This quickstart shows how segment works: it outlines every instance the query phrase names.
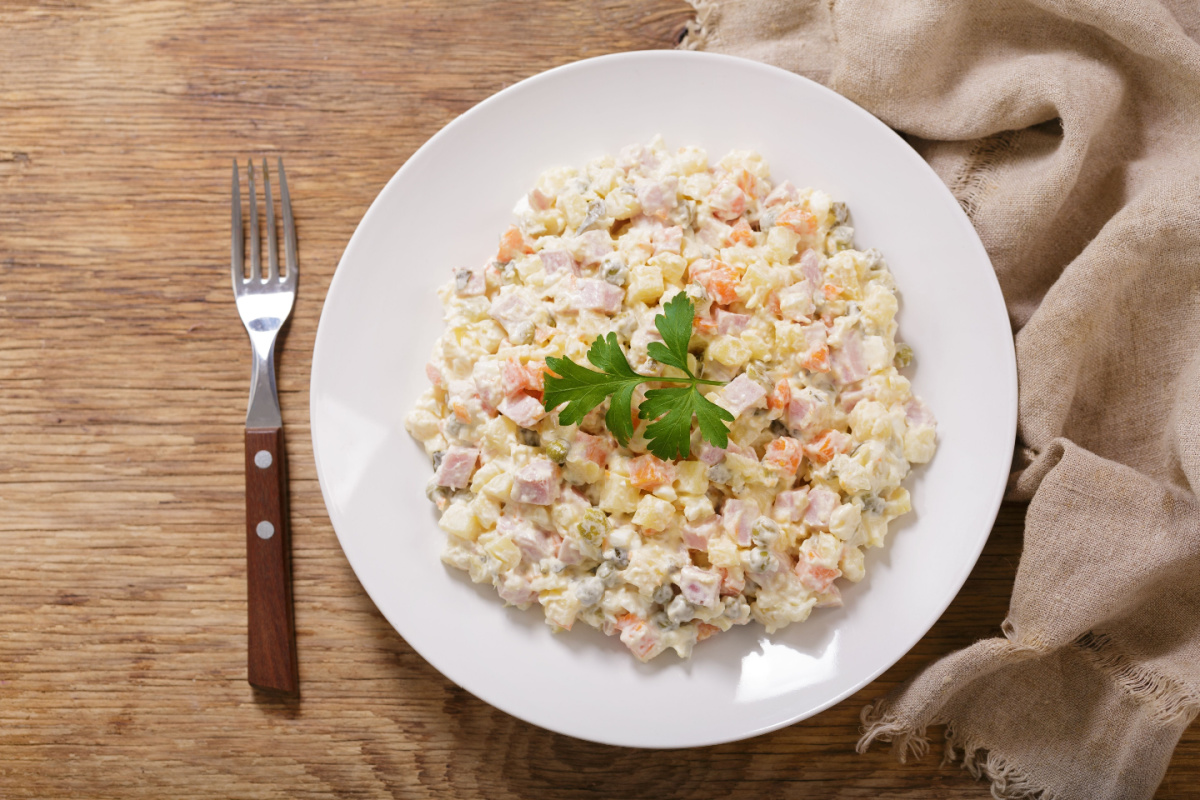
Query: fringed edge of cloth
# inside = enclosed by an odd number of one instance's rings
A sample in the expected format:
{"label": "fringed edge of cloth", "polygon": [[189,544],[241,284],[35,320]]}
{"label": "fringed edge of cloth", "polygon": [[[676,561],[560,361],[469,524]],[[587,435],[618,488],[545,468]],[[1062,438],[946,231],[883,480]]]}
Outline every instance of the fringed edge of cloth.
{"label": "fringed edge of cloth", "polygon": [[[975,779],[986,779],[991,783],[991,795],[998,800],[1063,800],[1057,793],[1036,785],[1027,773],[1001,755],[990,751],[969,738],[958,735],[951,726],[946,725],[943,764],[952,764],[961,756],[961,764]],[[883,700],[866,705],[860,716],[864,727],[862,735],[856,746],[857,752],[864,753],[874,741],[891,742],[893,751],[902,764],[911,756],[919,760],[929,751],[930,744],[927,728],[914,729],[902,724]],[[935,719],[931,725],[946,724]]]}
{"label": "fringed edge of cloth", "polygon": [[1127,694],[1150,705],[1155,718],[1166,723],[1194,719],[1200,711],[1200,698],[1197,694],[1165,675],[1153,671],[1136,663],[1116,646],[1108,634],[1088,632],[1073,643],[1095,668],[1106,674]]}
{"label": "fringed edge of cloth", "polygon": [[688,0],[689,4],[695,9],[695,16],[687,22],[684,35],[676,49],[689,50],[705,50],[710,43],[718,41],[713,29],[718,13],[718,4],[713,0]]}

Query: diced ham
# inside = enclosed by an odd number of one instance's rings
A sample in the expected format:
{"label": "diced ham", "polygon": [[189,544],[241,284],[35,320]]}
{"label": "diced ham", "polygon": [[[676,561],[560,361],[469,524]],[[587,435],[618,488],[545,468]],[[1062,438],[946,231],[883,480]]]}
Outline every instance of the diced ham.
{"label": "diced ham", "polygon": [[743,190],[733,181],[726,178],[720,181],[707,197],[708,203],[714,214],[719,218],[725,220],[735,219],[745,211],[746,203],[746,196]]}
{"label": "diced ham", "polygon": [[808,486],[798,489],[781,492],[776,496],[773,508],[773,516],[776,521],[796,523],[801,520],[808,505]]}
{"label": "diced ham", "polygon": [[708,608],[716,608],[720,602],[721,575],[715,571],[688,565],[681,569],[678,584],[681,590],[682,595],[688,602]]}
{"label": "diced ham", "polygon": [[466,488],[473,473],[480,453],[480,449],[455,446],[451,446],[444,454],[440,465],[434,477],[436,484],[443,487],[458,489]]}
{"label": "diced ham", "polygon": [[444,386],[445,382],[445,379],[442,373],[432,362],[426,364],[425,368],[427,377],[434,386],[439,387]]}
{"label": "diced ham", "polygon": [[642,208],[642,213],[648,216],[663,219],[675,208],[678,202],[677,192],[678,188],[678,178],[674,175],[661,180],[643,179],[635,180],[635,190],[637,198]]}
{"label": "diced ham", "polygon": [[501,598],[512,605],[525,605],[536,600],[538,595],[529,582],[519,576],[514,575],[509,579],[504,581],[498,585],[498,593]]}
{"label": "diced ham", "polygon": [[535,563],[547,557],[555,556],[561,548],[561,539],[555,534],[535,527],[531,525],[522,525],[513,534],[513,541],[521,551],[524,560]]}
{"label": "diced ham", "polygon": [[577,310],[590,310],[613,314],[621,309],[625,293],[623,288],[601,280],[583,280],[578,283],[578,291],[574,304]]}
{"label": "diced ham", "polygon": [[476,270],[462,269],[455,273],[455,290],[457,295],[462,297],[480,296],[486,294],[486,281],[483,269]]}
{"label": "diced ham", "polygon": [[606,230],[589,230],[575,238],[572,248],[575,257],[582,265],[586,266],[599,263],[604,257],[613,252],[614,246],[611,236]]}
{"label": "diced ham", "polygon": [[799,263],[800,265],[802,274],[813,290],[823,285],[824,279],[821,270],[819,255],[811,249],[807,249],[802,255]]}
{"label": "diced ham", "polygon": [[519,324],[528,322],[534,314],[535,309],[532,303],[521,294],[511,292],[506,294],[502,294],[491,304],[489,315],[501,325],[511,335]]}
{"label": "diced ham", "polygon": [[753,447],[745,446],[730,440],[728,443],[727,452],[739,455],[753,462],[757,462],[758,458],[757,454]]}
{"label": "diced ham", "polygon": [[700,444],[698,455],[698,460],[711,466],[721,461],[725,457],[726,449],[716,447],[705,441]]}
{"label": "diced ham", "polygon": [[808,494],[808,505],[803,518],[806,523],[813,527],[824,528],[828,527],[832,513],[840,504],[840,498],[838,493],[818,486],[811,488]]}
{"label": "diced ham", "polygon": [[702,244],[714,248],[723,248],[732,230],[731,226],[709,214],[700,214],[697,220],[697,228],[696,239]]}
{"label": "diced ham", "polygon": [[781,203],[796,202],[800,199],[797,190],[788,179],[779,184],[769,193],[764,202],[765,207],[770,207]]}
{"label": "diced ham", "polygon": [[874,399],[876,392],[875,388],[868,384],[852,389],[846,390],[841,393],[839,402],[843,412],[849,414],[860,401],[867,399]]}
{"label": "diced ham", "polygon": [[659,159],[651,149],[643,145],[629,145],[619,150],[617,161],[618,166],[627,171],[636,168],[649,172],[659,165]]}
{"label": "diced ham", "polygon": [[715,312],[715,319],[718,332],[723,335],[738,335],[745,330],[749,323],[750,319],[750,315],[732,313],[718,308]]}
{"label": "diced ham", "polygon": [[787,408],[787,423],[790,430],[801,434],[806,438],[825,428],[828,423],[830,407],[825,397],[806,387],[793,393]]}
{"label": "diced ham", "polygon": [[528,195],[528,199],[530,207],[538,211],[543,211],[550,208],[553,197],[544,193],[538,188],[535,187]]}
{"label": "diced ham", "polygon": [[519,426],[525,428],[533,428],[545,415],[545,410],[541,402],[528,394],[522,393],[513,396],[507,397],[497,405],[499,413],[509,418]]}
{"label": "diced ham", "polygon": [[936,420],[932,413],[922,400],[915,397],[905,405],[906,419],[910,427],[932,426],[936,425]]}
{"label": "diced ham", "polygon": [[663,340],[660,332],[652,324],[648,327],[640,327],[635,330],[630,340],[630,349],[642,351],[646,349],[649,343],[655,341],[662,342]]}
{"label": "diced ham", "polygon": [[684,524],[681,529],[684,544],[691,550],[707,551],[711,537],[719,534],[721,530],[720,517],[713,516],[700,522]]}
{"label": "diced ham", "polygon": [[653,232],[652,239],[655,254],[664,253],[680,254],[682,246],[682,226],[660,227]]}
{"label": "diced ham", "polygon": [[540,458],[531,461],[514,475],[511,497],[512,501],[544,506],[552,504],[558,496],[560,479],[558,466],[548,459]]}
{"label": "diced ham", "polygon": [[742,373],[730,383],[718,391],[709,395],[709,399],[731,412],[735,417],[739,416],[748,409],[754,407],[765,407],[766,390],[760,385]]}
{"label": "diced ham", "polygon": [[783,319],[793,321],[805,321],[809,319],[816,309],[813,301],[811,287],[807,278],[782,290],[777,293],[780,315]]}
{"label": "diced ham", "polygon": [[721,513],[722,524],[726,532],[733,536],[739,545],[747,547],[751,544],[751,529],[754,522],[760,515],[756,506],[750,502],[734,499],[727,499]]}
{"label": "diced ham", "polygon": [[855,383],[866,377],[868,373],[861,332],[854,327],[845,331],[839,346],[831,347],[830,360],[833,373],[837,380],[845,384]]}
{"label": "diced ham", "polygon": [[562,563],[569,566],[578,564],[583,560],[583,556],[575,542],[571,539],[565,538],[559,543],[557,557]]}
{"label": "diced ham", "polygon": [[538,254],[547,275],[570,272],[578,275],[578,269],[574,259],[568,251],[555,249],[557,250],[543,250]]}

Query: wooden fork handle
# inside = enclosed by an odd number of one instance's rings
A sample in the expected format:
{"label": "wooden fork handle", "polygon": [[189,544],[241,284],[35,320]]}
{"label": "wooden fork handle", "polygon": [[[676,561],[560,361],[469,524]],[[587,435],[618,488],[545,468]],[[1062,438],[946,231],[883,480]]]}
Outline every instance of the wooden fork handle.
{"label": "wooden fork handle", "polygon": [[293,694],[298,694],[298,675],[291,573],[291,554],[287,496],[287,470],[281,428],[247,428],[245,434],[246,513],[248,605],[248,681],[260,689]]}

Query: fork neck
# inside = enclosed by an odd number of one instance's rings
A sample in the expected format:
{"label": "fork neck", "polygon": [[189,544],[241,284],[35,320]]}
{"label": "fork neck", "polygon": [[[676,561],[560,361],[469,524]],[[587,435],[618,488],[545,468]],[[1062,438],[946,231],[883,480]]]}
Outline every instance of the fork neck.
{"label": "fork neck", "polygon": [[264,332],[251,331],[250,336],[254,353],[248,413],[246,419],[246,428],[276,428],[282,425],[281,414],[277,394],[275,371],[275,354],[276,331]]}

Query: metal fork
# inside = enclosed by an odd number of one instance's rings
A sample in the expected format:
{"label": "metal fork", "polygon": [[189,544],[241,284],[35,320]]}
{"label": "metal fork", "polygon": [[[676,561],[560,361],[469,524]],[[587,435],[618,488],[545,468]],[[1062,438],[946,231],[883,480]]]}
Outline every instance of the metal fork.
{"label": "metal fork", "polygon": [[251,340],[254,356],[245,435],[248,639],[248,681],[258,688],[294,694],[298,692],[298,675],[293,612],[286,462],[275,376],[275,347],[277,336],[294,305],[298,272],[296,235],[286,178],[281,159],[277,162],[285,245],[286,273],[279,274],[274,208],[266,160],[262,160],[262,173],[265,193],[268,272],[263,277],[253,162],[248,162],[250,275],[245,277],[244,238],[238,165],[234,161],[232,185],[232,281],[238,312]]}

